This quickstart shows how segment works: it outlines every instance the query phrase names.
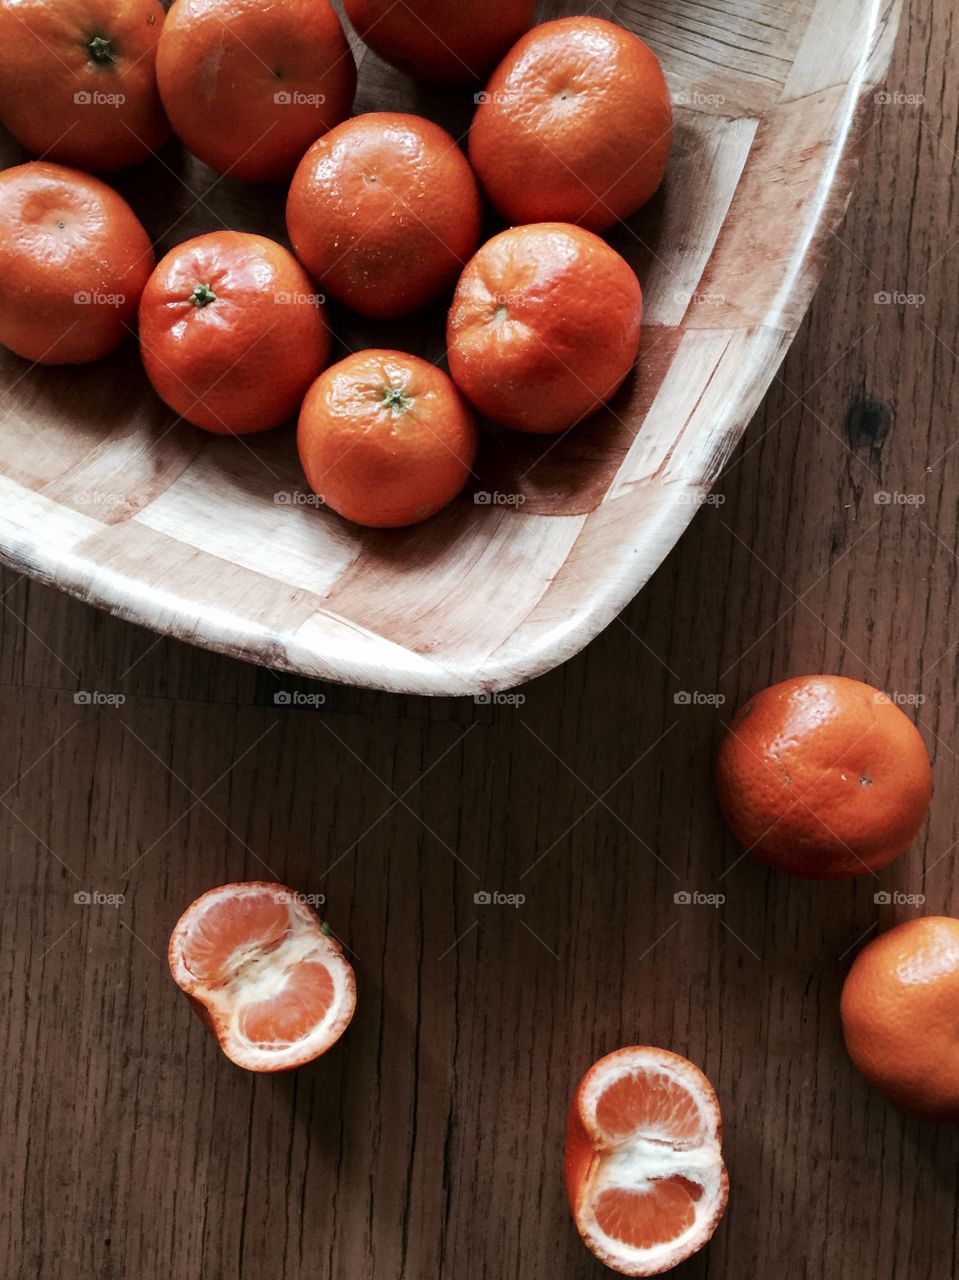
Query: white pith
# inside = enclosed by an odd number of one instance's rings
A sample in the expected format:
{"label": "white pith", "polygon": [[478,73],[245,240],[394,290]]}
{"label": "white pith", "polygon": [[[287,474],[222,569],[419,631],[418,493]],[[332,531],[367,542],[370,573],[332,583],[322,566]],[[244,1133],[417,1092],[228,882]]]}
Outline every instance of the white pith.
{"label": "white pith", "polygon": [[[630,1135],[614,1143],[597,1141],[598,1160],[584,1192],[577,1217],[578,1228],[594,1251],[615,1261],[616,1270],[635,1275],[655,1274],[671,1268],[704,1244],[712,1232],[717,1214],[725,1198],[727,1181],[718,1132],[718,1113],[711,1108],[716,1099],[709,1085],[691,1063],[661,1059],[649,1051],[638,1050],[632,1057],[619,1055],[607,1065],[598,1064],[583,1089],[582,1118],[588,1130],[600,1139],[595,1112],[599,1100],[609,1087],[624,1076],[636,1073],[662,1075],[682,1088],[694,1100],[703,1122],[703,1139],[698,1145],[684,1146],[670,1139],[666,1133],[650,1132]],[[648,1190],[656,1180],[679,1176],[703,1188],[692,1224],[678,1237],[650,1248],[637,1248],[602,1231],[592,1207],[604,1191],[612,1188],[642,1192]]]}
{"label": "white pith", "polygon": [[[171,945],[171,966],[175,980],[182,989],[205,1005],[217,1029],[223,1049],[234,1062],[251,1069],[276,1069],[310,1060],[332,1044],[352,1018],[355,1005],[355,991],[352,970],[343,957],[338,943],[321,932],[319,920],[314,911],[281,885],[252,884],[244,887],[226,886],[221,893],[211,893],[201,907],[178,924]],[[265,890],[283,894],[288,917],[287,931],[276,945],[268,949],[255,945],[236,949],[227,962],[228,978],[215,982],[200,978],[190,971],[183,958],[188,949],[190,932],[198,926],[207,910],[215,906],[222,896],[234,898],[245,893],[262,894]],[[268,1046],[251,1041],[241,1030],[242,1014],[251,1006],[281,994],[289,982],[291,972],[300,964],[313,959],[321,962],[333,981],[333,998],[323,1018],[306,1036],[291,1042],[276,1042]]]}

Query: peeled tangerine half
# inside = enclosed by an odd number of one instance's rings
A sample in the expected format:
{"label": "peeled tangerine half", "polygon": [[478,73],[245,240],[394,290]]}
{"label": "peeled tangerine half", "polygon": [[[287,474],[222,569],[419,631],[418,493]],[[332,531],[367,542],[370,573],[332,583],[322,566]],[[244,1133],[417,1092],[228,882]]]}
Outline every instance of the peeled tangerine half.
{"label": "peeled tangerine half", "polygon": [[353,1015],[356,1000],[355,977],[339,943],[326,932],[315,911],[298,894],[283,885],[249,881],[213,888],[194,902],[180,918],[171,937],[168,956],[172,976],[232,1062],[250,1071],[271,1072],[302,1066],[326,1052],[342,1035]]}
{"label": "peeled tangerine half", "polygon": [[627,1276],[647,1277],[669,1270],[703,1247],[714,1233],[728,1202],[728,1179],[721,1152],[721,1115],[716,1093],[703,1073],[684,1057],[657,1047],[626,1047],[608,1054],[590,1067],[577,1088],[568,1115],[565,1162],[566,1185],[573,1216],[585,1244],[604,1265]]}

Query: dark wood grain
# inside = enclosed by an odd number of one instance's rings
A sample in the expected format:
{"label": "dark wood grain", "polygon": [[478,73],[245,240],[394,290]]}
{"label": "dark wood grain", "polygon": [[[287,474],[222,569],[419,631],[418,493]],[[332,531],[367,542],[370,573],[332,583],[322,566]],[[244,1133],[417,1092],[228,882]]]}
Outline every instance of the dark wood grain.
{"label": "dark wood grain", "polygon": [[[709,1249],[676,1272],[689,1279],[924,1280],[956,1273],[957,1132],[911,1122],[888,1108],[855,1076],[842,1047],[837,1006],[841,981],[862,938],[921,908],[876,905],[879,888],[926,895],[925,912],[959,913],[953,870],[957,830],[957,342],[955,186],[959,89],[950,6],[914,2],[888,84],[925,105],[882,105],[866,141],[863,177],[807,322],[717,491],[648,588],[582,656],[521,691],[521,705],[417,700],[293,682],[132,628],[28,580],[3,574],[0,636],[2,979],[4,1188],[0,1206],[0,1273],[15,1280],[274,1280],[547,1280],[597,1280],[603,1269],[584,1252],[565,1211],[560,1164],[564,1112],[573,1083],[596,1055],[625,1042],[659,1043],[692,1057],[716,1083],[724,1110],[732,1188],[728,1215]],[[842,671],[908,696],[934,759],[936,800],[920,840],[877,880],[809,885],[778,876],[740,855],[722,828],[710,783],[715,750],[734,703],[774,679],[811,670]],[[327,1058],[291,1077],[254,1079],[228,1064],[172,985],[163,960],[167,937],[183,906],[213,883],[270,876],[328,898],[327,919],[351,949],[360,985],[356,1022]],[[726,895],[722,908],[676,906],[673,894],[687,888]],[[274,693],[293,689],[326,697],[316,709],[277,708]],[[476,906],[479,889],[525,894],[521,908]],[[121,706],[78,705],[76,690],[124,695]],[[82,890],[125,895],[121,906],[77,904]],[[680,690],[722,696],[724,705],[678,705]],[[881,292],[924,295],[920,306],[875,303]],[[877,493],[919,495],[921,500],[876,502]]]}

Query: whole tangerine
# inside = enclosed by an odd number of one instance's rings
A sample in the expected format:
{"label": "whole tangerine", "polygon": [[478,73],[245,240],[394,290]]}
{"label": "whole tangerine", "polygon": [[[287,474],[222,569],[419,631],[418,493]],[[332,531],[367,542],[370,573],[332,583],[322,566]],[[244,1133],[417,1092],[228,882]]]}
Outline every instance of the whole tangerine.
{"label": "whole tangerine", "polygon": [[46,159],[98,173],[112,171],[144,160],[166,140],[170,131],[156,85],[156,52],[164,22],[164,9],[159,0],[21,0],[0,5],[0,119],[25,149]]}
{"label": "whole tangerine", "polygon": [[365,42],[383,59],[418,79],[438,84],[451,85],[477,80],[488,74],[513,42],[529,29],[534,19],[536,0],[498,0],[493,6],[483,0],[408,0],[343,0],[347,16]]}
{"label": "whole tangerine", "polygon": [[154,256],[149,237],[129,205],[111,188],[93,176],[49,162],[34,161],[0,172],[0,343],[34,363],[54,365],[90,362],[110,354],[132,330],[141,294],[153,268]]}
{"label": "whole tangerine", "polygon": [[187,421],[216,434],[245,434],[274,427],[296,414],[305,393],[328,359],[330,340],[322,302],[301,266],[286,249],[266,237],[233,231],[219,231],[200,236],[175,247],[160,261],[144,290],[140,306],[141,357],[153,387],[168,406]]}
{"label": "whole tangerine", "polygon": [[175,0],[166,20],[158,51],[157,72],[160,93],[175,133],[194,154],[217,171],[245,181],[277,181],[288,178],[311,143],[349,115],[356,87],[356,65],[339,19],[329,0],[280,0],[268,5],[255,0]]}
{"label": "whole tangerine", "polygon": [[599,18],[571,17],[539,25],[517,43],[496,70],[482,98],[470,131],[468,155],[484,189],[497,210],[512,224],[555,220],[570,221],[601,233],[645,204],[660,186],[666,167],[672,140],[672,108],[668,88],[656,55],[641,39],[617,24]]}
{"label": "whole tangerine", "polygon": [[890,1103],[916,1117],[939,1122],[959,1123],[959,1042],[955,1033],[959,1020],[959,920],[948,917],[922,917],[903,922],[867,944],[855,959],[842,989],[840,1009],[845,1042],[852,1061],[864,1078]]}
{"label": "whole tangerine", "polygon": [[753,696],[736,714],[719,753],[717,779],[720,804],[732,832],[742,846],[763,861],[790,874],[810,878],[846,878],[877,870],[901,854],[916,836],[929,806],[932,783],[929,759],[919,731],[887,695],[863,682],[831,674],[789,678]]}
{"label": "whole tangerine", "polygon": [[287,225],[294,251],[323,289],[366,317],[393,318],[420,309],[452,286],[479,242],[481,214],[479,192],[467,161],[451,137],[437,125],[416,116],[393,113],[368,113],[342,123],[316,142],[304,156],[294,176],[287,204]]}
{"label": "whole tangerine", "polygon": [[407,526],[427,519],[459,495],[470,475],[477,451],[477,432],[474,417],[448,377],[438,368],[415,356],[391,350],[364,350],[331,367],[317,379],[304,400],[298,426],[299,455],[310,486],[333,511],[358,524],[378,528]]}
{"label": "whole tangerine", "polygon": [[639,345],[643,298],[638,280],[628,263],[600,238],[586,230],[562,223],[544,223],[508,229],[485,244],[468,264],[458,284],[448,319],[447,338],[450,370],[456,384],[479,411],[501,425],[528,432],[545,433],[561,431],[595,411],[617,391],[635,362]]}

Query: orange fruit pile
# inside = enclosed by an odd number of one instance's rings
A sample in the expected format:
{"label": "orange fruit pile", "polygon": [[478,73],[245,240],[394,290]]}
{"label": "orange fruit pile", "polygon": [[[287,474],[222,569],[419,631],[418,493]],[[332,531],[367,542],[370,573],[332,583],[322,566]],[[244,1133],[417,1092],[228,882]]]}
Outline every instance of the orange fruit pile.
{"label": "orange fruit pile", "polygon": [[[425,520],[455,498],[469,480],[477,450],[473,410],[498,425],[526,432],[561,432],[590,416],[616,393],[638,358],[642,309],[641,285],[625,260],[596,235],[647,202],[662,181],[671,138],[671,107],[657,58],[639,37],[613,23],[585,16],[534,26],[534,0],[507,0],[491,8],[474,0],[349,0],[346,12],[361,36],[386,60],[433,84],[459,84],[494,74],[477,101],[467,156],[443,128],[421,116],[375,111],[350,118],[357,82],[356,61],[331,0],[176,0],[166,14],[158,0],[99,0],[94,18],[75,0],[22,0],[0,8],[0,119],[29,151],[103,173],[146,159],[173,134],[218,174],[249,183],[287,183],[286,220],[293,253],[266,238],[220,227],[169,249],[155,269],[143,229],[117,195],[47,161],[22,165],[14,189],[1,190],[0,259],[14,285],[0,304],[0,340],[24,358],[49,362],[95,360],[113,349],[139,316],[141,358],[154,390],[178,416],[211,433],[245,435],[298,418],[303,471],[330,509],[357,523],[385,527]],[[453,299],[447,322],[451,384],[403,352],[372,352],[361,366],[344,363],[310,391],[331,356],[325,299],[376,320],[406,316],[444,298]],[[482,246],[483,193],[512,227]],[[75,295],[123,296],[110,315],[91,309],[77,326]]]}
{"label": "orange fruit pile", "polygon": [[186,908],[170,938],[168,958],[172,976],[231,1062],[256,1072],[273,1072],[302,1066],[323,1054],[339,1039],[352,1019],[356,1001],[355,975],[341,948],[301,895],[283,885],[260,882],[229,884],[210,890]]}

